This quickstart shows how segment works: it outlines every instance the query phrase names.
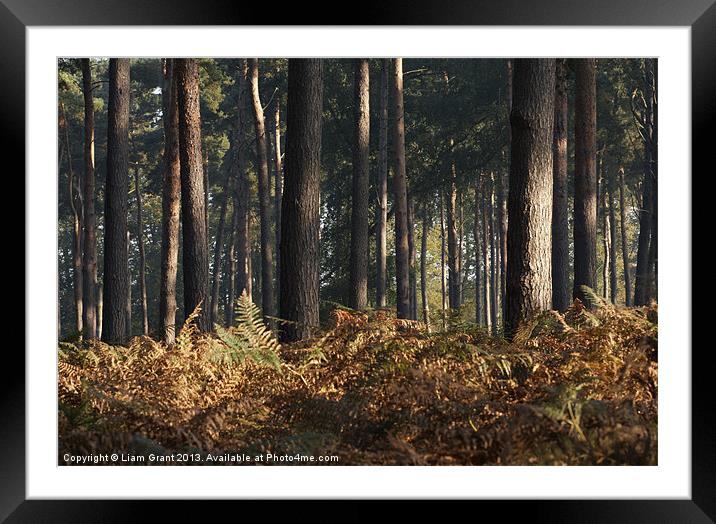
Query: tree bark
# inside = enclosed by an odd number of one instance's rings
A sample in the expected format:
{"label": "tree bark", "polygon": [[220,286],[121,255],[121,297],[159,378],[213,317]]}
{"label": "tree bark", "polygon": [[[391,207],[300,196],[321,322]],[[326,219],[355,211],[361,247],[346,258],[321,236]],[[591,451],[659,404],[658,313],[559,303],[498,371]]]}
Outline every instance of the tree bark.
{"label": "tree bark", "polygon": [[218,323],[219,315],[219,296],[222,270],[221,255],[224,250],[224,242],[226,217],[228,201],[230,196],[233,192],[234,181],[232,176],[233,170],[229,169],[226,176],[222,193],[219,205],[220,209],[214,248],[213,266],[214,270],[211,292],[211,324]]}
{"label": "tree bark", "polygon": [[356,59],[355,64],[354,99],[353,185],[352,190],[351,223],[350,272],[350,307],[356,310],[364,310],[368,304],[368,250],[369,166],[369,137],[370,123],[369,100],[369,64],[367,59]]}
{"label": "tree bark", "polygon": [[239,218],[238,206],[235,197],[232,208],[232,215],[229,246],[227,256],[228,275],[227,286],[227,297],[225,313],[225,325],[230,328],[233,325],[235,304],[236,280],[237,265],[236,262],[236,246],[238,234],[237,233]]}
{"label": "tree bark", "polygon": [[650,171],[652,179],[651,231],[650,237],[649,258],[649,300],[657,300],[658,278],[658,96],[658,59],[653,58],[648,60],[649,66],[649,75],[648,80],[650,85],[651,105],[650,109],[651,119],[651,142]]}
{"label": "tree bark", "polygon": [[206,224],[205,180],[203,171],[201,133],[199,80],[199,67],[197,59],[176,59],[175,64],[179,118],[179,141],[181,184],[181,211],[182,215],[184,298],[185,316],[189,315],[198,307],[202,308],[196,324],[199,331],[211,331],[209,293],[208,234]]}
{"label": "tree bark", "polygon": [[597,226],[597,193],[596,160],[596,59],[575,59],[576,79],[575,108],[575,185],[574,208],[574,280],[573,297],[587,303],[585,296],[581,288],[585,286],[595,290],[597,285],[597,262],[596,258]]}
{"label": "tree bark", "polygon": [[611,262],[610,269],[610,299],[613,304],[617,304],[618,286],[617,263],[617,247],[616,224],[615,202],[614,195],[614,179],[613,175],[607,175],[607,197],[609,228],[609,235],[610,239],[609,254]]}
{"label": "tree bark", "polygon": [[409,255],[408,234],[408,221],[407,186],[405,160],[405,133],[403,99],[403,81],[402,58],[394,58],[392,62],[392,99],[394,106],[394,113],[392,121],[393,127],[394,173],[393,188],[394,192],[395,220],[396,286],[397,318],[406,319],[410,317]]}
{"label": "tree bark", "polygon": [[483,174],[482,183],[481,207],[482,221],[482,243],[483,265],[483,298],[484,324],[488,331],[491,332],[493,323],[492,312],[490,297],[492,292],[490,275],[491,273],[490,265],[489,230],[488,221],[490,220],[487,202],[489,192],[486,179]]}
{"label": "tree bark", "polygon": [[498,304],[499,288],[497,270],[498,272],[498,258],[497,235],[496,215],[494,211],[495,205],[495,193],[494,174],[490,173],[490,193],[488,203],[489,234],[491,258],[490,274],[491,284],[490,306],[491,310],[492,326],[492,334],[497,336],[499,309]]}
{"label": "tree bark", "polygon": [[484,321],[482,278],[481,269],[482,260],[481,249],[481,243],[482,239],[479,226],[481,219],[481,196],[478,179],[475,183],[474,202],[474,210],[473,237],[475,249],[475,321],[478,326],[482,326]]}
{"label": "tree bark", "polygon": [[89,59],[82,59],[84,110],[84,171],[82,181],[83,203],[84,207],[83,216],[84,225],[83,240],[83,326],[85,339],[93,339],[98,337],[97,291],[98,287],[97,274],[96,219],[95,202],[94,115],[91,68]]}
{"label": "tree bark", "polygon": [[446,266],[445,262],[446,240],[446,234],[443,191],[439,190],[440,198],[440,218],[441,240],[441,310],[442,330],[445,331],[447,327],[447,312],[446,281]]}
{"label": "tree bark", "polygon": [[319,325],[319,294],[320,174],[323,86],[323,64],[321,59],[289,59],[288,72],[288,109],[286,151],[286,159],[284,169],[284,192],[282,204],[281,243],[281,276],[280,317],[288,322],[282,325],[281,340],[291,341],[310,337]]}
{"label": "tree bark", "polygon": [[430,333],[431,329],[429,314],[429,307],[427,281],[427,244],[430,227],[430,222],[427,205],[422,208],[422,224],[421,247],[420,265],[421,281],[421,293],[423,320],[427,332]]}
{"label": "tree bark", "polygon": [[128,144],[130,69],[129,59],[118,58],[109,60],[109,90],[106,187],[105,192],[105,221],[103,286],[103,327],[102,340],[111,344],[122,344],[126,342],[129,323],[127,315],[127,305],[129,297],[128,251],[127,238],[128,233],[127,224],[129,172],[128,168]]}
{"label": "tree bark", "polygon": [[630,269],[626,215],[625,198],[624,169],[620,167],[619,174],[619,195],[620,217],[622,252],[622,256],[625,291],[625,306],[632,306],[632,294]]}
{"label": "tree bark", "polygon": [[567,86],[567,68],[565,59],[556,59],[556,80],[553,143],[553,198],[552,221],[552,300],[553,308],[559,311],[564,311],[570,306],[569,281],[569,236],[568,213],[568,177],[567,138],[568,107]]}
{"label": "tree bark", "polygon": [[258,180],[261,247],[262,274],[261,284],[262,307],[264,319],[272,326],[274,322],[268,318],[275,314],[273,287],[273,243],[275,239],[271,240],[271,207],[270,184],[268,169],[267,144],[266,139],[264,113],[261,104],[259,90],[259,76],[258,59],[250,59],[250,80],[255,131],[256,135],[257,175]]}
{"label": "tree bark", "polygon": [[139,255],[139,278],[140,296],[142,316],[142,334],[146,337],[149,333],[146,282],[146,265],[143,229],[143,221],[142,198],[140,182],[139,166],[135,163],[134,167],[136,200],[137,204],[137,239]]}
{"label": "tree bark", "polygon": [[409,265],[410,309],[409,320],[417,320],[417,289],[416,266],[416,248],[414,238],[414,203],[412,195],[409,190],[408,195],[408,235]]}
{"label": "tree bark", "polygon": [[[450,169],[450,182],[447,203],[447,237],[448,259],[448,272],[449,306],[451,310],[457,310],[460,306],[460,288],[461,279],[459,267],[458,245],[457,236],[458,236],[456,216],[457,212],[457,200],[456,169],[455,164],[453,159]],[[453,142],[451,139],[451,147]]]}
{"label": "tree bark", "polygon": [[64,104],[60,101],[61,121],[64,130],[68,162],[68,195],[73,219],[72,244],[73,288],[73,292],[75,319],[75,328],[78,334],[83,334],[83,298],[82,233],[83,226],[82,213],[82,199],[79,193],[79,184],[75,179],[72,161],[69,127],[69,122],[64,111]]}
{"label": "tree bark", "polygon": [[250,187],[247,166],[247,157],[248,147],[247,142],[248,116],[248,66],[246,58],[240,61],[240,71],[237,81],[239,85],[238,90],[237,108],[236,161],[237,178],[236,189],[234,196],[236,206],[238,210],[238,218],[236,246],[236,262],[237,266],[236,283],[236,292],[239,296],[245,291],[251,298],[252,294],[252,284],[250,236]]}
{"label": "tree bark", "polygon": [[551,276],[551,242],[553,167],[552,160],[555,90],[555,59],[518,59],[514,61],[513,80],[513,105],[510,118],[512,135],[508,211],[509,216],[507,282],[505,333],[510,339],[520,323],[538,313],[550,308],[552,295]]}
{"label": "tree bark", "polygon": [[181,180],[180,169],[177,94],[177,84],[174,78],[174,59],[165,59],[163,71],[164,82],[162,92],[164,139],[164,159],[162,189],[162,224],[161,271],[159,312],[160,336],[167,345],[172,345],[175,340],[177,303],[176,288],[178,265],[180,205],[180,190]]}
{"label": "tree bark", "polygon": [[275,103],[274,116],[274,180],[275,184],[274,196],[275,228],[276,242],[275,240],[276,252],[275,256],[276,262],[276,273],[275,277],[276,285],[276,295],[280,297],[280,246],[282,191],[282,169],[281,146],[280,113],[280,98],[277,98]]}
{"label": "tree bark", "polygon": [[387,203],[388,193],[387,183],[388,175],[388,155],[387,148],[388,126],[388,94],[390,59],[382,59],[381,64],[379,126],[378,176],[377,189],[376,224],[376,306],[381,308],[386,306],[386,291],[387,269],[386,255],[387,251],[387,218],[388,207]]}

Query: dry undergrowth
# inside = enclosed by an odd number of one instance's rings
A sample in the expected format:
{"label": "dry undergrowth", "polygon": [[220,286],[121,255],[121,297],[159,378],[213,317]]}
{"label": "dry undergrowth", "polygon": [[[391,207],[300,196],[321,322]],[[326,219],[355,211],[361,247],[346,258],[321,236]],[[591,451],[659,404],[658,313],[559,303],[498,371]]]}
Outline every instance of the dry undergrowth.
{"label": "dry undergrowth", "polygon": [[339,464],[445,464],[576,465],[655,464],[657,455],[657,307],[623,309],[603,303],[590,312],[577,302],[563,315],[549,311],[522,328],[511,344],[477,329],[428,334],[420,323],[394,319],[386,310],[366,314],[335,310],[334,327],[317,340],[279,347],[257,320],[255,308],[244,299],[238,327],[212,336],[198,334],[190,321],[171,348],[145,337],[134,338],[129,347],[114,347],[98,342],[79,345],[59,344],[59,462],[66,453],[255,453],[337,455]]}

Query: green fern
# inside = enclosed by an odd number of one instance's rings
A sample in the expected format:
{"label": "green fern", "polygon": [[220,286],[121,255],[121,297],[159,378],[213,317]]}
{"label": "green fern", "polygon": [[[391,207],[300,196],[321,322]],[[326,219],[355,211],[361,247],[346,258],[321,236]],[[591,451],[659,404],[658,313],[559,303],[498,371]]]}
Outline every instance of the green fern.
{"label": "green fern", "polygon": [[246,291],[237,299],[237,314],[234,327],[228,330],[216,325],[215,329],[218,337],[225,344],[226,348],[216,348],[213,357],[215,361],[226,362],[243,362],[247,357],[259,364],[272,367],[278,371],[281,371],[281,360],[279,356],[280,346],[274,334],[263,322],[259,308],[252,301]]}

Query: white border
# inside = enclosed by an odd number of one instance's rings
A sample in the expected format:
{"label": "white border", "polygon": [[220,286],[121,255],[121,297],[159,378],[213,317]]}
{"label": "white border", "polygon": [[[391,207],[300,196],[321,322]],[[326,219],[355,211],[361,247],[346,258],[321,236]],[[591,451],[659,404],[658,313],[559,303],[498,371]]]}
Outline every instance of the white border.
{"label": "white border", "polygon": [[[365,497],[548,498],[690,498],[691,425],[690,378],[690,181],[691,177],[690,28],[518,27],[356,28],[114,27],[27,27],[27,259],[29,268],[27,311],[27,498],[169,498],[306,497],[345,498]],[[501,56],[659,56],[661,212],[660,235],[660,309],[659,466],[645,467],[202,467],[123,468],[119,467],[56,467],[56,262],[57,193],[56,172],[56,60],[58,56]]]}

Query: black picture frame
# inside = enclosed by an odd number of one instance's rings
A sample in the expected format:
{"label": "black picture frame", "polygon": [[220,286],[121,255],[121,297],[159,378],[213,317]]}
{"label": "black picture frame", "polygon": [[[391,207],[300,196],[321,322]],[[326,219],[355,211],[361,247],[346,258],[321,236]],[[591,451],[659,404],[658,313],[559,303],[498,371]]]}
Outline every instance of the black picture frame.
{"label": "black picture frame", "polygon": [[[470,25],[691,26],[692,41],[692,172],[712,173],[710,133],[716,110],[716,0],[644,0],[626,3],[621,0],[607,0],[577,3],[566,0],[494,0],[486,1],[454,0],[449,3],[427,0],[382,2],[370,0],[357,5],[355,10],[333,18],[356,25]],[[229,0],[155,0],[151,2],[139,0],[0,0],[0,106],[3,158],[19,160],[13,169],[4,172],[21,185],[15,195],[26,194],[19,173],[24,172],[25,128],[25,26],[66,25],[222,25],[343,24],[317,17],[318,4],[312,8],[300,2],[268,8],[262,3],[251,5]],[[706,363],[711,346],[706,344],[692,351],[692,498],[688,500],[621,500],[481,501],[468,511],[476,518],[488,507],[508,516],[548,522],[714,522],[716,518],[716,433],[711,415],[713,394],[710,386],[712,371]],[[184,501],[25,501],[25,359],[17,344],[4,345],[3,378],[0,382],[0,518],[12,522],[46,522],[123,521],[146,520],[148,506],[161,503],[162,520],[170,520],[173,514],[188,518],[197,510],[207,519],[206,503],[190,509]],[[361,519],[375,516],[361,502],[354,502],[355,510],[341,508],[340,515]],[[287,510],[285,504],[272,502],[271,519]],[[243,513],[256,509],[253,502],[237,501]],[[423,502],[410,501],[410,511],[423,512]],[[686,352],[692,348],[666,348]],[[459,511],[462,503],[450,507]],[[338,11],[326,9],[327,16]],[[33,277],[25,273],[25,282]],[[226,502],[219,509],[226,512]],[[327,511],[323,506],[313,511]]]}

